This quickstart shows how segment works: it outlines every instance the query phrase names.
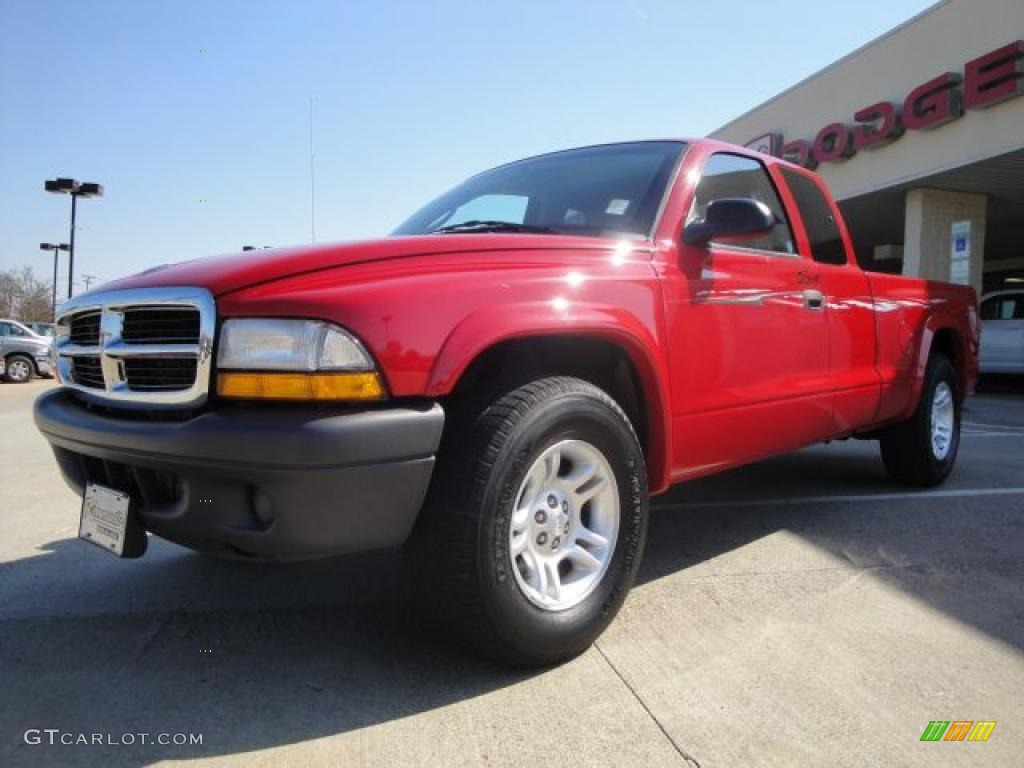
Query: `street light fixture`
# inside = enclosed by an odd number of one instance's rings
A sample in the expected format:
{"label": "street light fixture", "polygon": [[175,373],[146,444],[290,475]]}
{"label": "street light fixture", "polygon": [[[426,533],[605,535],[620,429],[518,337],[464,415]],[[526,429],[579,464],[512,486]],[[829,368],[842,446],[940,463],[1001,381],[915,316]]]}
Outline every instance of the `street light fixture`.
{"label": "street light fixture", "polygon": [[54,262],[52,292],[52,305],[54,322],[56,322],[57,303],[56,299],[57,293],[57,286],[58,264],[59,251],[70,251],[70,246],[66,243],[57,244],[47,243],[40,243],[40,249],[44,251],[53,251]]}
{"label": "street light fixture", "polygon": [[68,291],[68,298],[72,297],[73,281],[76,203],[78,197],[98,197],[103,195],[103,186],[97,183],[83,182],[68,178],[58,178],[51,180],[46,180],[44,186],[45,191],[60,194],[71,194],[71,220],[69,244]]}

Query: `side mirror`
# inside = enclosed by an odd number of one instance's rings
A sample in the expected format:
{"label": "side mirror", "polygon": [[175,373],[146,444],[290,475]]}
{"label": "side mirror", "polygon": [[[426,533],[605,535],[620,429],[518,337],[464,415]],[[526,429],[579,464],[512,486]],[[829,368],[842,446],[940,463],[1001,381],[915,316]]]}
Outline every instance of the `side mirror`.
{"label": "side mirror", "polygon": [[766,234],[772,230],[776,223],[776,217],[766,204],[750,198],[721,198],[711,201],[707,206],[704,218],[694,220],[687,224],[683,231],[683,241],[690,245],[703,245],[718,237],[753,237]]}

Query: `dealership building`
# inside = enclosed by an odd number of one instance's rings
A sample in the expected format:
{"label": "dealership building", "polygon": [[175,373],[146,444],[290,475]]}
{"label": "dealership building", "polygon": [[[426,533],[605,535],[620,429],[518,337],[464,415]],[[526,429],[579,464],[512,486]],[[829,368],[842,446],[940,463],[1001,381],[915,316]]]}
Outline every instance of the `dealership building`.
{"label": "dealership building", "polygon": [[973,284],[979,291],[1018,286],[1024,288],[1024,0],[945,0],[717,130],[711,136],[779,156],[817,170],[827,181],[847,218],[860,263],[867,269]]}

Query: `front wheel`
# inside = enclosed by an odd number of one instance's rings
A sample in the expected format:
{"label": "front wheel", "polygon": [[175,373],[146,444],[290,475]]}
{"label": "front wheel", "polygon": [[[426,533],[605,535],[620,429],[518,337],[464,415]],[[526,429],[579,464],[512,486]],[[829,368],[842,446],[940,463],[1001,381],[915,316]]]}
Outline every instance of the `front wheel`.
{"label": "front wheel", "polygon": [[478,651],[500,661],[523,665],[546,665],[572,657],[586,649],[616,615],[634,581],[645,541],[648,503],[644,459],[631,423],[618,405],[603,391],[579,379],[560,377],[533,381],[455,419],[447,431],[429,497],[408,548],[421,598],[446,629]]}
{"label": "front wheel", "polygon": [[887,428],[879,439],[884,466],[893,478],[911,485],[929,487],[941,484],[951,473],[958,451],[960,435],[961,400],[958,394],[955,369],[946,357],[936,354],[929,360],[918,406],[910,419]]}
{"label": "front wheel", "polygon": [[25,383],[31,380],[34,371],[34,367],[32,362],[27,356],[16,354],[7,358],[6,363],[6,377],[9,382],[16,383]]}

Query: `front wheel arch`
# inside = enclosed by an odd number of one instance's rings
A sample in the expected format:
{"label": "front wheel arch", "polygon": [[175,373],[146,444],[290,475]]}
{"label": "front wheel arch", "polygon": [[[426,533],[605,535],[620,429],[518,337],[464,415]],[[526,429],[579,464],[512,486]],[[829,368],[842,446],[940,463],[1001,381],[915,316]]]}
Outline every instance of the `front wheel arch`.
{"label": "front wheel arch", "polygon": [[491,342],[475,347],[465,360],[455,366],[451,361],[434,367],[436,371],[450,368],[451,378],[443,382],[435,375],[430,390],[444,401],[446,408],[458,408],[477,391],[492,389],[496,381],[520,383],[533,379],[554,376],[567,376],[582,379],[605,391],[625,410],[639,437],[644,453],[651,493],[659,493],[670,485],[671,430],[669,425],[668,394],[663,387],[669,378],[648,353],[654,343],[652,339],[640,338],[619,329],[613,338],[600,328],[581,328],[570,330],[533,329],[519,332],[516,336],[495,338]]}

